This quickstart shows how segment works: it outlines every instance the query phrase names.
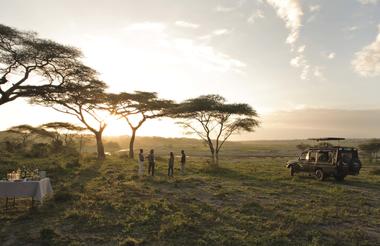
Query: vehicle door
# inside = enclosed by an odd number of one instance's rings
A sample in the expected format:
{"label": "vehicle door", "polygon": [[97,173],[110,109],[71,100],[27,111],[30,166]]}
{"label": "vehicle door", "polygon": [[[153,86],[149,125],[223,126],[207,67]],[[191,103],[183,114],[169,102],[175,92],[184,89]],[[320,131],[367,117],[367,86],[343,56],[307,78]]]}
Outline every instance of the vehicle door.
{"label": "vehicle door", "polygon": [[334,158],[333,151],[329,150],[320,150],[319,152],[318,150],[317,161],[315,165],[315,169],[318,168],[324,169],[323,170],[324,172],[329,173],[334,172],[333,160]]}
{"label": "vehicle door", "polygon": [[299,165],[300,171],[306,171],[306,168],[304,168],[308,166],[308,159],[309,151],[304,151],[299,157]]}
{"label": "vehicle door", "polygon": [[307,162],[305,164],[305,171],[312,172],[314,172],[315,168],[314,169],[317,160],[317,156],[318,152],[317,150],[313,150],[309,151],[307,158]]}

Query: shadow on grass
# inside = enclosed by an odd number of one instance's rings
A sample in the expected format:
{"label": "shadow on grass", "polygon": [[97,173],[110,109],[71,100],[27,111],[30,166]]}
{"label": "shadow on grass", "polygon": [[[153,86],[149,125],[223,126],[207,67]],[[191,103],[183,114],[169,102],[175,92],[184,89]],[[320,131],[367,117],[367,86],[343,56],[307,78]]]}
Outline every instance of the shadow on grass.
{"label": "shadow on grass", "polygon": [[352,187],[369,189],[375,191],[380,191],[380,184],[378,184],[371,182],[367,182],[364,180],[348,180],[350,179],[341,182],[333,181],[335,183],[345,187]]}
{"label": "shadow on grass", "polygon": [[252,180],[257,180],[256,176],[244,174],[238,171],[236,171],[232,169],[222,167],[212,168],[210,168],[208,167],[201,170],[203,174],[206,174],[212,177],[225,178],[230,179],[243,181]]}

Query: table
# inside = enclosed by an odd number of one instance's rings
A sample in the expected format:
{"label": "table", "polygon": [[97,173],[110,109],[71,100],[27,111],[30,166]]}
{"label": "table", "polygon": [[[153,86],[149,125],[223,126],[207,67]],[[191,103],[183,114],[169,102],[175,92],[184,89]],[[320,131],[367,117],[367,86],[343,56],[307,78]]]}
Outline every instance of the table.
{"label": "table", "polygon": [[40,201],[42,203],[45,196],[54,193],[49,178],[43,178],[42,180],[36,181],[0,181],[0,197],[6,198],[6,209],[8,204],[8,198],[14,197],[14,203],[16,197],[32,197],[32,206],[34,200]]}

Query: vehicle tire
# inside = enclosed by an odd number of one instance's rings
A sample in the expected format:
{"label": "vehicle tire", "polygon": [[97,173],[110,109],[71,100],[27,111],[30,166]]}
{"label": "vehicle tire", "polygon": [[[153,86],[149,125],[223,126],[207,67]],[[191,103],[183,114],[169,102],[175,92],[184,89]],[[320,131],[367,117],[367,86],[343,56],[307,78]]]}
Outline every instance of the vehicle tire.
{"label": "vehicle tire", "polygon": [[293,176],[294,176],[295,172],[295,170],[294,166],[291,166],[289,167],[290,171],[290,175]]}
{"label": "vehicle tire", "polygon": [[345,177],[345,175],[339,174],[335,175],[334,176],[335,180],[338,181],[343,181]]}
{"label": "vehicle tire", "polygon": [[324,180],[326,175],[325,174],[322,169],[318,169],[315,171],[315,175],[318,180],[322,181]]}

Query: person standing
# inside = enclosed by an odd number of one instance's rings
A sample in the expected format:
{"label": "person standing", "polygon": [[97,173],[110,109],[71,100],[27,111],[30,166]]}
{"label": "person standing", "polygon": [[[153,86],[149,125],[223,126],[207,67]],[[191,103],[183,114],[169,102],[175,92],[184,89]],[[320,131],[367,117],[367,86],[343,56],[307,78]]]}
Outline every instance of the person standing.
{"label": "person standing", "polygon": [[185,154],[184,150],[181,150],[181,163],[180,161],[181,167],[180,165],[181,174],[183,175],[185,171],[186,158],[186,154]]}
{"label": "person standing", "polygon": [[173,152],[170,152],[170,155],[168,163],[168,175],[169,177],[173,177],[174,161],[174,156]]}
{"label": "person standing", "polygon": [[151,149],[149,154],[148,157],[149,166],[148,167],[148,174],[152,174],[150,175],[154,176],[155,168],[155,162],[154,151],[155,150]]}
{"label": "person standing", "polygon": [[138,163],[139,165],[138,170],[138,174],[140,177],[143,176],[144,170],[144,162],[145,158],[143,154],[143,149],[140,149],[140,151],[138,157]]}

